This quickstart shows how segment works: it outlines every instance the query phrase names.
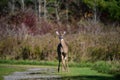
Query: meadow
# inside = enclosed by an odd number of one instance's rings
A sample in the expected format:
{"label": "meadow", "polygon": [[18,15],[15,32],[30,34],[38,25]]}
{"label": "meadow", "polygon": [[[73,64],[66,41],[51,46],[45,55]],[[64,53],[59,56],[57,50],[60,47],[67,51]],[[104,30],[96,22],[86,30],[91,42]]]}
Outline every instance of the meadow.
{"label": "meadow", "polygon": [[[100,61],[99,62],[93,63],[79,63],[81,64],[75,63],[69,63],[69,72],[62,72],[62,71],[59,73],[56,71],[54,74],[62,76],[62,79],[65,80],[69,80],[67,79],[73,80],[77,80],[75,79],[80,80],[78,79],[85,80],[118,80],[120,78],[119,75],[120,75],[119,73],[119,69],[120,65],[116,64],[117,65],[113,64],[115,65],[111,64],[111,66],[108,62]],[[44,62],[32,61],[17,61],[13,60],[13,61],[4,60],[0,60],[0,79],[3,80],[3,76],[11,74],[14,72],[19,71],[24,71],[30,68],[37,68],[46,67],[53,68],[57,68],[57,63],[55,62],[48,62],[42,61]]]}
{"label": "meadow", "polygon": [[66,35],[64,35],[64,39],[67,45],[69,50],[68,55],[68,59],[70,72],[66,72],[54,73],[61,76],[62,76],[64,80],[68,79],[95,80],[118,80],[120,75],[120,18],[120,13],[119,8],[120,10],[119,0],[110,0],[112,1],[106,0],[69,0],[56,0],[10,0],[0,0],[0,79],[3,80],[3,76],[6,75],[11,74],[16,71],[23,71],[29,68],[34,67],[48,67],[52,68],[52,67],[56,68],[58,64],[57,46],[60,42],[58,37],[55,32],[57,31],[61,33],[66,31]]}

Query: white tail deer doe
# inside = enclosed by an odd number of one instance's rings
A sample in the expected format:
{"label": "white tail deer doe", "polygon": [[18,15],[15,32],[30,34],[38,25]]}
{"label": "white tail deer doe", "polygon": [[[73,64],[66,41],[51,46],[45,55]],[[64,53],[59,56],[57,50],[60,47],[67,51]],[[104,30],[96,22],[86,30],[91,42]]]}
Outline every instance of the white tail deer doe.
{"label": "white tail deer doe", "polygon": [[63,40],[63,36],[67,33],[64,31],[63,33],[59,33],[57,30],[56,33],[58,35],[60,42],[58,45],[57,50],[59,63],[58,64],[58,73],[60,70],[60,65],[62,60],[62,69],[66,71],[68,71],[68,48],[67,43],[66,45],[64,38]]}

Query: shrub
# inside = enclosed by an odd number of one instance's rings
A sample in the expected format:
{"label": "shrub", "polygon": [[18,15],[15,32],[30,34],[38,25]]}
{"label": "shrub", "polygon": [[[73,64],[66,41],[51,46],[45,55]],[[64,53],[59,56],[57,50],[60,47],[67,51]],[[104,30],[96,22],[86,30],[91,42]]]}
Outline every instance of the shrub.
{"label": "shrub", "polygon": [[104,61],[99,61],[95,63],[92,68],[100,72],[107,73],[109,73],[111,66],[111,65]]}
{"label": "shrub", "polygon": [[110,73],[113,74],[119,74],[120,72],[120,62],[118,61],[113,61],[111,62],[112,68],[111,66]]}
{"label": "shrub", "polygon": [[120,68],[119,70],[120,64],[116,64],[116,61],[109,62],[103,61],[97,61],[97,63],[96,61],[92,67],[92,69],[97,70],[99,72],[112,74],[116,74],[120,72]]}

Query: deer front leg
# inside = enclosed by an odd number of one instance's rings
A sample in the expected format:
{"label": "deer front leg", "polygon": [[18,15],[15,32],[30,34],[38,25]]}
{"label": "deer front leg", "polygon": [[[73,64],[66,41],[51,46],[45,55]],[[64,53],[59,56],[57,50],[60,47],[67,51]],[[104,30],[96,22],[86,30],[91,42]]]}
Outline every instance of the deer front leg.
{"label": "deer front leg", "polygon": [[65,60],[63,55],[61,55],[62,61],[62,71],[65,71],[66,67],[65,66]]}
{"label": "deer front leg", "polygon": [[66,70],[69,71],[68,66],[68,56],[65,57],[65,58]]}
{"label": "deer front leg", "polygon": [[61,60],[59,60],[58,67],[58,73],[60,70],[60,66]]}

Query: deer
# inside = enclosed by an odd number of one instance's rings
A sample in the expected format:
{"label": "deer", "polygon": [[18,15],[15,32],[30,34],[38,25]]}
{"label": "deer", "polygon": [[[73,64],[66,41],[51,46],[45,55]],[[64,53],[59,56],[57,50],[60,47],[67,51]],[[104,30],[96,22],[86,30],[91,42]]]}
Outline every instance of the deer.
{"label": "deer", "polygon": [[62,61],[62,70],[67,71],[68,71],[68,46],[63,38],[66,33],[65,30],[63,33],[59,33],[57,30],[56,33],[58,37],[60,42],[57,47],[58,59],[58,73],[60,70],[60,66]]}

